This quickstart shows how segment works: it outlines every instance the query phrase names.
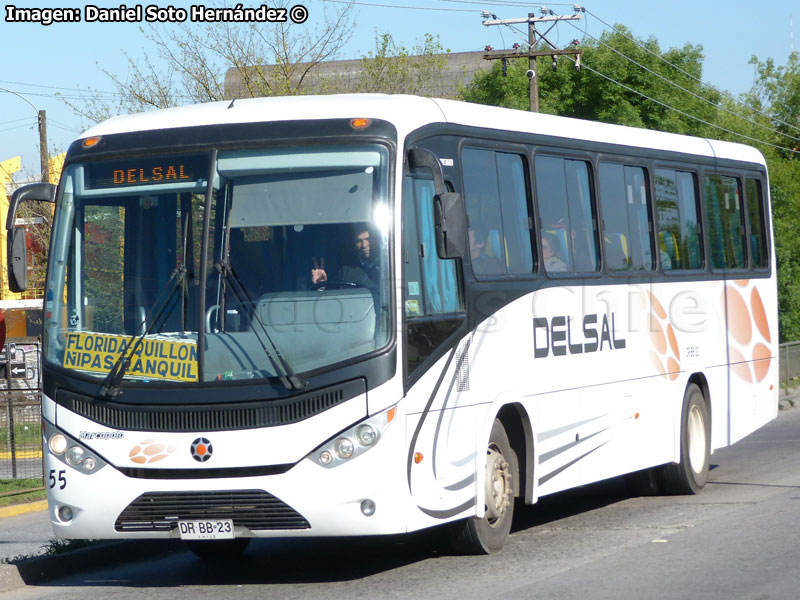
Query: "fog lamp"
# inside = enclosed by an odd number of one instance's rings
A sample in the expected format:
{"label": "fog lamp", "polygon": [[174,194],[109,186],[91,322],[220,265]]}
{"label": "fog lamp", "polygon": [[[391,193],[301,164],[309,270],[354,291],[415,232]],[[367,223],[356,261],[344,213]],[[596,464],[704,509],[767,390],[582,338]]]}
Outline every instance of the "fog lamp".
{"label": "fog lamp", "polygon": [[371,516],[375,513],[376,507],[375,502],[369,499],[366,499],[361,502],[360,507],[362,514],[367,517]]}
{"label": "fog lamp", "polygon": [[333,460],[333,456],[328,450],[321,452],[319,459],[322,464],[326,465],[330,464]]}
{"label": "fog lamp", "polygon": [[60,521],[64,522],[68,522],[72,520],[73,516],[73,512],[70,506],[60,506],[57,510],[57,515]]}
{"label": "fog lamp", "polygon": [[83,463],[83,466],[85,470],[90,471],[94,470],[96,466],[96,460],[92,457],[90,456],[85,459]]}

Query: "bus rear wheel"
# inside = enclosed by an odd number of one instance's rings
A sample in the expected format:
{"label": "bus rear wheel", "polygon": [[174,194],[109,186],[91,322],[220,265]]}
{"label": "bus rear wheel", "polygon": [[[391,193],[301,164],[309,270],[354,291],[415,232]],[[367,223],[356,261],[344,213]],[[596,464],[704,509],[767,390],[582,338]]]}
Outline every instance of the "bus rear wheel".
{"label": "bus rear wheel", "polygon": [[665,464],[662,471],[662,483],[665,491],[674,494],[697,494],[703,489],[707,481],[710,462],[711,424],[708,409],[702,392],[696,384],[689,384],[685,392],[681,420],[680,463]]}
{"label": "bus rear wheel", "polygon": [[251,538],[235,538],[224,540],[194,540],[185,542],[191,552],[201,559],[218,560],[233,559],[238,557],[242,554],[249,544]]}
{"label": "bus rear wheel", "polygon": [[485,472],[485,509],[483,518],[474,517],[451,524],[449,533],[452,547],[456,552],[464,554],[486,554],[498,551],[502,548],[509,534],[513,517],[515,493],[518,477],[516,460],[503,425],[499,420],[494,420],[486,453]]}

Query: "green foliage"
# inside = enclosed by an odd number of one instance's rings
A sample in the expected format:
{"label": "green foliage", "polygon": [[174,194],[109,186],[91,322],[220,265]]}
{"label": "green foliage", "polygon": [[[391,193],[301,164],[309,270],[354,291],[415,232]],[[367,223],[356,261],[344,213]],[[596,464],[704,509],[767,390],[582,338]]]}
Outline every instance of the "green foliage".
{"label": "green foliage", "polygon": [[752,89],[746,98],[750,105],[763,111],[772,118],[774,128],[782,134],[787,134],[775,136],[777,145],[788,146],[795,148],[800,147],[800,128],[800,70],[800,53],[794,52],[790,54],[786,65],[782,67],[776,67],[771,57],[762,63],[754,55],[749,62],[756,67],[756,80]]}
{"label": "green foliage", "polygon": [[[708,135],[714,130],[700,121],[714,121],[720,94],[696,81],[702,74],[702,47],[689,44],[662,53],[655,38],[635,43],[629,31],[617,25],[617,32],[603,34],[599,41],[590,40],[581,47],[583,68],[578,71],[571,57],[563,56],[558,59],[556,69],[552,69],[552,59],[543,57],[537,59],[540,112],[694,135]],[[463,91],[462,96],[466,101],[529,110],[528,58],[509,59],[507,74],[503,75],[500,60],[489,72],[481,73]],[[698,120],[677,113],[640,94],[672,106],[680,107],[683,112],[696,116]],[[660,55],[689,75],[681,74],[656,56]],[[630,57],[642,67],[624,59],[621,54]],[[689,91],[681,91],[675,84]]]}
{"label": "green foliage", "polygon": [[393,94],[429,95],[435,83],[439,81],[447,65],[446,52],[442,47],[438,37],[427,33],[410,51],[404,44],[398,44],[390,33],[375,33],[376,48],[361,59],[361,67],[356,85],[356,91]]}

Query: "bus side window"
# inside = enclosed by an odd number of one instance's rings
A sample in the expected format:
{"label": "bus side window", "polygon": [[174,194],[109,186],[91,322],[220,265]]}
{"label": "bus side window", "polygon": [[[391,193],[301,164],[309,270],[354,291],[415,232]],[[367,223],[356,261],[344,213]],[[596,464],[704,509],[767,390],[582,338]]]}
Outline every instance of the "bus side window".
{"label": "bus side window", "polygon": [[[595,226],[597,221],[592,197],[589,164],[581,160],[572,160],[538,154],[535,158],[535,172],[537,203],[541,225],[545,231],[549,231],[564,241],[561,259],[566,265],[565,271],[583,273],[597,271],[597,236]],[[564,271],[560,266],[556,269],[548,267],[547,261],[543,260],[547,272]]]}
{"label": "bus side window", "polygon": [[642,168],[612,163],[601,163],[599,169],[600,200],[603,213],[603,236],[606,254],[606,260],[609,270],[649,271],[654,267],[651,230],[649,219],[649,208],[646,171]]}
{"label": "bus side window", "polygon": [[655,195],[662,266],[664,270],[691,269],[701,269],[703,265],[703,258],[695,177],[693,173],[666,169],[655,169]]}
{"label": "bus side window", "polygon": [[712,268],[721,269],[742,268],[746,267],[746,250],[742,204],[739,179],[733,177],[714,174],[704,175],[704,184],[706,216],[708,222],[711,263]]}
{"label": "bus side window", "polygon": [[768,266],[767,234],[765,219],[765,209],[761,186],[761,182],[756,179],[746,178],[746,200],[748,213],[750,233],[750,249],[754,268],[764,268]]}
{"label": "bus side window", "polygon": [[469,221],[470,250],[472,269],[478,279],[507,274],[530,274],[533,270],[533,261],[524,158],[518,154],[466,147],[461,154],[466,209]]}

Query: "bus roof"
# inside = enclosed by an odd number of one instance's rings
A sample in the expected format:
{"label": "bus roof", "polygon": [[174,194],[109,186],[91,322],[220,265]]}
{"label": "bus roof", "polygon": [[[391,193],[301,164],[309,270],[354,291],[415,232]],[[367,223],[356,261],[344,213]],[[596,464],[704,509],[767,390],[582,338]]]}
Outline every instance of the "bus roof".
{"label": "bus roof", "polygon": [[758,150],[747,145],[591,121],[441,99],[402,95],[364,94],[341,94],[343,95],[276,97],[241,99],[186,106],[111,118],[87,130],[82,137],[98,136],[137,131],[208,125],[275,121],[361,117],[385,120],[394,124],[401,136],[428,123],[450,123],[483,128],[528,133],[595,142],[611,142],[616,144],[764,164],[764,158]]}

